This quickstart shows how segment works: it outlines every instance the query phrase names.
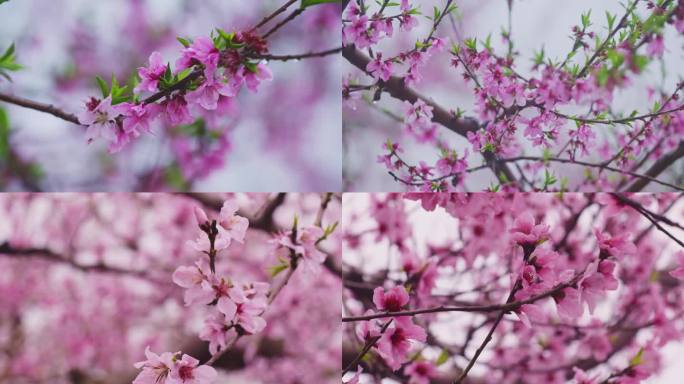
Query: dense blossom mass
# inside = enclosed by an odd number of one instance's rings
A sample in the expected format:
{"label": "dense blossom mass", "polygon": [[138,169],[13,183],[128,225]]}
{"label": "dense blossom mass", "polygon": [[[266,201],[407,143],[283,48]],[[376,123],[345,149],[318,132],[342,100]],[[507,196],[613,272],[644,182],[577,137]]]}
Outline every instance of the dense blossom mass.
{"label": "dense blossom mass", "polygon": [[132,194],[0,194],[0,285],[0,329],[1,333],[0,381],[10,383],[72,383],[76,381],[106,383],[165,384],[216,384],[226,382],[286,383],[339,383],[340,340],[339,325],[341,279],[339,273],[341,238],[335,225],[340,216],[339,198],[330,194],[282,194],[218,194],[214,195]]}
{"label": "dense blossom mass", "polygon": [[[684,110],[680,97],[683,83],[667,76],[662,86],[637,87],[653,71],[670,47],[673,52],[682,41],[664,39],[667,33],[679,38],[684,32],[684,1],[627,1],[621,15],[608,11],[603,19],[589,11],[581,15],[580,23],[572,28],[567,54],[559,58],[546,56],[540,40],[538,52],[521,52],[516,47],[515,25],[542,15],[514,13],[518,0],[497,3],[497,7],[508,7],[511,23],[490,28],[501,36],[470,36],[465,21],[480,8],[488,8],[485,2],[477,7],[450,0],[429,2],[350,1],[343,16],[343,56],[355,69],[344,78],[343,93],[346,106],[345,125],[353,137],[348,141],[368,139],[368,126],[387,125],[387,120],[375,123],[375,117],[359,108],[364,103],[395,120],[402,132],[392,133],[378,158],[394,180],[410,190],[431,191],[457,191],[477,188],[484,181],[469,174],[488,169],[494,174],[482,188],[520,190],[612,190],[623,188],[636,191],[659,184],[678,190],[677,184],[661,180],[671,165],[683,156]],[[638,92],[641,109],[624,111],[618,95],[627,91]],[[457,105],[443,93],[452,94],[469,90],[472,105]],[[396,99],[404,103],[401,112],[396,107],[387,99]],[[450,85],[455,73],[466,83]],[[350,150],[348,154],[350,168],[358,154]],[[418,148],[430,148],[436,157],[422,158],[427,151]],[[364,169],[356,174],[350,169],[350,178],[365,176]],[[560,163],[576,165],[564,167],[562,173],[555,171]],[[405,143],[412,151],[402,150]],[[439,96],[432,98],[431,89]],[[452,66],[445,66],[447,57]],[[454,132],[461,138],[454,141]]]}
{"label": "dense blossom mass", "polygon": [[517,383],[632,384],[655,378],[665,369],[663,347],[678,343],[684,330],[681,310],[684,248],[681,238],[682,194],[493,194],[410,193],[379,195],[346,195],[343,212],[345,248],[343,383],[370,383],[385,379],[418,384],[434,382],[469,383]]}

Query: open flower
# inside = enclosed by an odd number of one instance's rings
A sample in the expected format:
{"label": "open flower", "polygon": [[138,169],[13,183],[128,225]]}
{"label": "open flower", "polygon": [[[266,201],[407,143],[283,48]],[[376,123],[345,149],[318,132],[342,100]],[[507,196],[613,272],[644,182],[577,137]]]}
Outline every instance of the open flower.
{"label": "open flower", "polygon": [[138,68],[138,73],[141,80],[135,89],[136,92],[145,91],[156,92],[158,89],[158,84],[159,80],[163,75],[167,68],[163,61],[161,54],[156,51],[149,56],[149,67],[142,67]]}
{"label": "open flower", "polygon": [[436,369],[433,363],[429,361],[417,361],[408,365],[404,370],[405,374],[409,376],[408,384],[430,384],[430,379],[435,377],[437,373]]}
{"label": "open flower", "polygon": [[412,341],[424,342],[426,339],[426,333],[423,328],[413,323],[411,317],[396,317],[393,322],[394,326],[390,326],[382,335],[376,344],[379,355],[385,360],[390,368],[396,371],[406,360]]}
{"label": "open flower", "polygon": [[145,350],[145,355],[147,360],[139,362],[134,364],[135,368],[142,370],[133,381],[133,384],[162,384],[166,382],[166,380],[174,366],[174,353],[166,352],[159,355],[151,351],[148,345]]}
{"label": "open flower", "polygon": [[86,104],[86,110],[80,114],[78,118],[80,123],[88,126],[86,133],[86,139],[88,143],[100,137],[111,143],[115,143],[118,139],[117,134],[119,127],[116,118],[121,115],[118,109],[112,106],[111,96],[100,101],[92,97]]}
{"label": "open flower", "polygon": [[166,384],[212,384],[217,377],[217,372],[213,367],[205,365],[199,365],[199,360],[196,359],[184,353],[181,360],[177,361],[175,366],[170,374]]}
{"label": "open flower", "polygon": [[373,302],[379,310],[391,312],[396,312],[401,310],[409,301],[409,295],[403,286],[396,286],[387,290],[381,287],[375,287],[373,295]]}
{"label": "open flower", "polygon": [[625,233],[614,237],[610,234],[601,232],[597,227],[594,231],[600,250],[600,258],[606,258],[612,256],[620,260],[625,256],[635,254],[637,250],[636,246],[631,240],[631,234]]}
{"label": "open flower", "polygon": [[184,299],[186,307],[196,303],[206,304],[215,299],[215,293],[208,281],[210,274],[209,265],[205,259],[201,259],[196,262],[195,266],[179,266],[175,271],[172,276],[174,283],[186,289]]}
{"label": "open flower", "polygon": [[522,246],[536,245],[548,239],[549,237],[549,225],[535,224],[535,220],[530,212],[524,212],[519,218],[515,220],[513,228],[510,231],[512,234],[513,241]]}

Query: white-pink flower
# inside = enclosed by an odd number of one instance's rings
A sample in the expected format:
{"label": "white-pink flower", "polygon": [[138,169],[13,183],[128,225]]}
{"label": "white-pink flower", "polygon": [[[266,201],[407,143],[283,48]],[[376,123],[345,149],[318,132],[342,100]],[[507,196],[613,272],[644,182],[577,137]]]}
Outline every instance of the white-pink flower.
{"label": "white-pink flower", "polygon": [[136,363],[134,365],[136,369],[142,369],[142,370],[133,381],[133,384],[160,384],[164,383],[174,366],[174,354],[170,352],[165,352],[159,355],[151,351],[148,345],[145,350],[145,355],[147,360]]}
{"label": "white-pink flower", "polygon": [[217,377],[217,372],[213,367],[205,365],[199,365],[199,360],[196,359],[184,353],[181,360],[177,361],[166,382],[166,384],[212,384]]}

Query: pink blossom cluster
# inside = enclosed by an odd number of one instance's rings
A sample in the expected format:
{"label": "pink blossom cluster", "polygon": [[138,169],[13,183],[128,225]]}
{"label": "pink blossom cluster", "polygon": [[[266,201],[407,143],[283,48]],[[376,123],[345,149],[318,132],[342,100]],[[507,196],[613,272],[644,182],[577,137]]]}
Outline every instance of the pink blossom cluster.
{"label": "pink blossom cluster", "polygon": [[[662,347],[681,338],[683,327],[680,304],[683,257],[676,244],[653,229],[649,218],[663,216],[661,223],[676,221],[679,195],[667,193],[654,195],[632,194],[494,194],[410,193],[360,196],[354,198],[347,215],[345,260],[348,271],[343,322],[349,325],[350,344],[367,353],[360,364],[346,367],[346,381],[363,383],[390,377],[409,383],[452,382],[472,358],[486,369],[468,373],[477,382],[567,383],[597,384],[605,382],[637,384],[657,374],[662,369]],[[500,310],[488,307],[502,305],[501,321],[494,321]],[[366,286],[371,281],[377,284],[371,294]],[[473,354],[482,341],[483,355]],[[400,228],[401,237],[386,228]],[[493,326],[490,340],[485,334]]]}
{"label": "pink blossom cluster", "polygon": [[[677,154],[684,132],[681,84],[657,91],[649,87],[642,94],[652,109],[616,112],[616,95],[635,86],[649,64],[667,53],[665,31],[671,24],[679,33],[684,22],[681,2],[647,2],[631,1],[624,18],[608,13],[609,34],[600,33],[588,13],[583,15],[581,25],[572,26],[573,46],[564,61],[546,57],[543,49],[536,52],[531,68],[521,68],[522,55],[506,27],[502,27],[501,36],[509,51],[494,48],[490,37],[480,39],[464,36],[457,16],[463,14],[458,3],[438,2],[429,14],[416,2],[366,4],[351,0],[343,17],[343,42],[349,53],[344,57],[360,71],[345,77],[343,96],[347,105],[365,121],[373,117],[362,115],[357,108],[364,92],[369,92],[367,100],[377,103],[383,98],[404,100],[404,112],[400,114],[408,137],[419,146],[430,146],[439,157],[433,167],[424,158],[412,163],[391,152],[380,157],[393,179],[411,190],[428,191],[466,191],[469,173],[489,168],[495,176],[493,188],[510,190],[539,189],[568,189],[570,181],[577,190],[598,190],[644,179],[635,170],[658,160],[665,153]],[[449,42],[452,67],[459,71],[473,98],[472,108],[450,105],[428,93],[431,88],[415,88],[425,77],[440,96],[450,72],[439,58]],[[545,176],[555,163],[574,164],[587,167],[585,172],[560,183]],[[484,167],[465,168],[472,160],[465,151],[441,132],[456,131],[470,143],[471,154],[484,156]],[[393,22],[408,17],[412,19],[401,35],[394,33]],[[418,25],[428,30],[427,37],[415,34]],[[636,32],[642,24],[654,26],[643,33]],[[392,104],[381,105],[380,109],[394,113]],[[607,133],[606,126],[621,126],[617,131]],[[436,108],[440,108],[440,116],[432,116]],[[364,84],[362,79],[371,79],[370,84]]]}
{"label": "pink blossom cluster", "polygon": [[198,238],[192,245],[195,250],[205,254],[192,266],[182,266],[177,268],[173,275],[173,282],[186,289],[185,296],[185,305],[197,304],[204,305],[215,304],[217,311],[209,315],[200,334],[200,339],[208,341],[210,353],[213,355],[224,349],[228,343],[239,335],[254,334],[262,331],[267,323],[261,316],[267,308],[269,284],[262,282],[238,282],[228,277],[216,276],[213,258],[221,251],[227,249],[233,241],[243,243],[249,220],[236,214],[238,207],[234,201],[226,201],[221,209],[219,217],[216,221],[210,221],[204,211],[195,207],[195,215],[201,231]]}
{"label": "pink blossom cluster", "polygon": [[[150,55],[148,66],[138,68],[139,82],[130,96],[121,97],[125,87],[120,89],[113,80],[112,88],[100,99],[93,97],[86,103],[86,107],[79,117],[81,124],[87,125],[86,138],[89,143],[100,137],[108,142],[110,152],[118,152],[134,139],[145,133],[151,134],[153,122],[158,118],[163,118],[165,123],[170,127],[189,124],[194,121],[192,109],[207,111],[220,115],[231,113],[234,109],[234,99],[244,85],[255,93],[261,82],[271,80],[273,75],[263,61],[251,62],[248,53],[260,55],[267,51],[265,41],[251,32],[227,34],[220,29],[217,36],[207,37],[201,36],[192,41],[180,39],[184,46],[174,68],[169,64],[165,64],[160,53],[155,51]],[[144,93],[153,94],[152,98],[143,98]]]}

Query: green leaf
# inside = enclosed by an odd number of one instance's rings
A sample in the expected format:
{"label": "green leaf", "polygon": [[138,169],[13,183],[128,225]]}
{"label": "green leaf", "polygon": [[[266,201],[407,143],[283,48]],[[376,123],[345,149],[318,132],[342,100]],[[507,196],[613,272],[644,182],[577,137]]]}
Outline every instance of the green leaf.
{"label": "green leaf", "polygon": [[0,0],[0,4],[2,4],[9,1],[10,0]]}
{"label": "green leaf", "polygon": [[180,37],[175,38],[185,47],[187,48],[188,47],[191,45],[191,41],[188,39],[187,39]]}
{"label": "green leaf", "polygon": [[101,77],[97,76],[95,78],[97,83],[101,90],[104,99],[105,98],[110,94],[109,86]]}
{"label": "green leaf", "polygon": [[0,108],[0,159],[5,159],[9,154],[9,120],[6,111],[2,108]]}
{"label": "green leaf", "polygon": [[301,3],[301,8],[303,9],[312,6],[328,3],[342,3],[342,0],[302,0]]}
{"label": "green leaf", "polygon": [[277,264],[268,268],[271,278],[275,277],[280,273],[283,271],[287,270],[289,267],[289,263],[285,262],[284,262]]}
{"label": "green leaf", "polygon": [[435,366],[439,366],[445,363],[449,358],[449,354],[447,350],[443,348],[439,356],[435,362]]}
{"label": "green leaf", "polygon": [[643,348],[641,348],[637,354],[631,359],[629,363],[630,367],[633,367],[638,365],[642,363],[643,359]]}

